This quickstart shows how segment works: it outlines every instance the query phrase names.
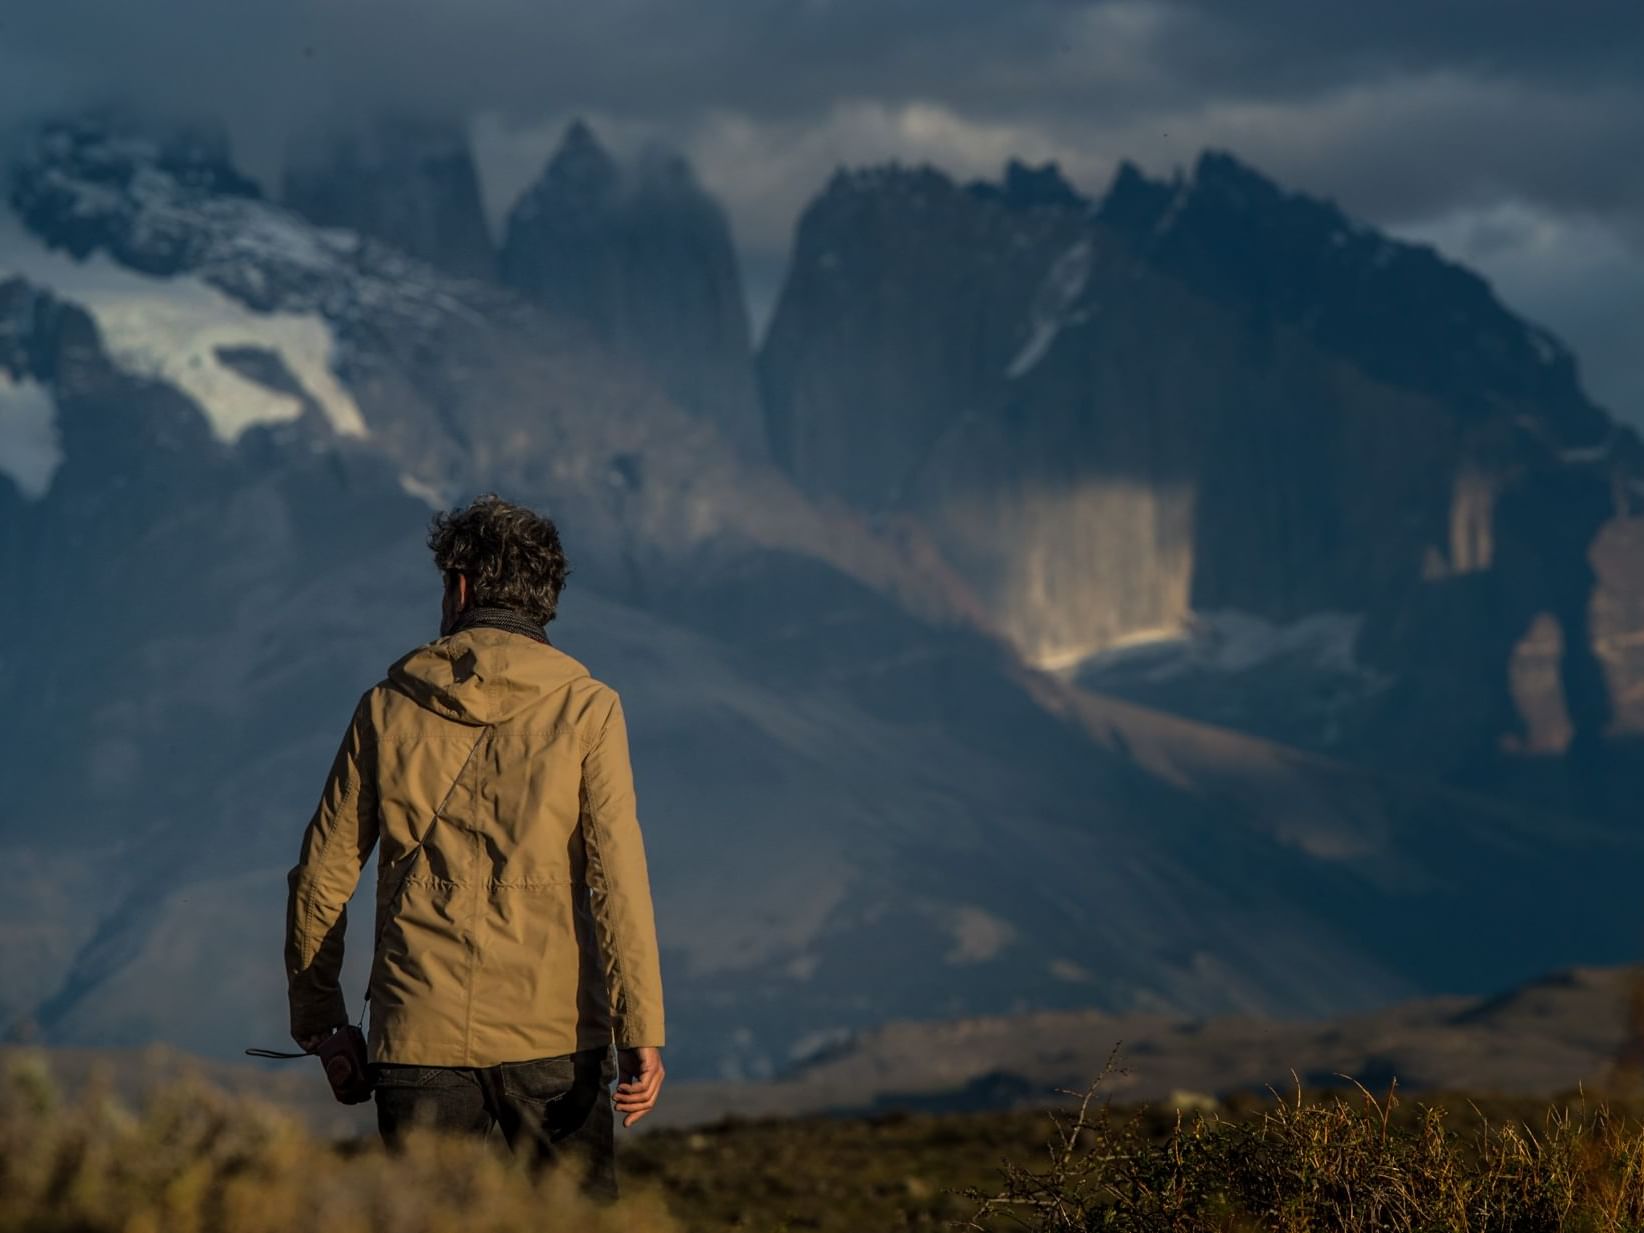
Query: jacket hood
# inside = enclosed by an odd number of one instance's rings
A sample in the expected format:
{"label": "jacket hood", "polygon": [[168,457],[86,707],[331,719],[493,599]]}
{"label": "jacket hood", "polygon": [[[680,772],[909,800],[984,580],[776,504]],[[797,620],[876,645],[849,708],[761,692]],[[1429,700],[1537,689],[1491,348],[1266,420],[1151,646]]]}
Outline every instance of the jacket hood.
{"label": "jacket hood", "polygon": [[422,706],[450,720],[475,726],[504,722],[550,693],[590,673],[582,663],[554,647],[502,629],[475,627],[432,641],[407,653],[389,667],[387,680]]}

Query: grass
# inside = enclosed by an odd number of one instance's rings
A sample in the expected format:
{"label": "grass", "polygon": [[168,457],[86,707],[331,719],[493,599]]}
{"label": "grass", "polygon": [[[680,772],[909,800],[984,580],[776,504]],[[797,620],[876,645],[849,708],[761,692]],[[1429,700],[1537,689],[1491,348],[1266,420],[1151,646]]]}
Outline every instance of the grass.
{"label": "grass", "polygon": [[648,1233],[784,1230],[867,1233],[906,1228],[1039,1233],[1086,1230],[1188,1233],[1243,1230],[1486,1233],[1608,1233],[1644,1229],[1644,1128],[1632,1108],[1576,1098],[1547,1105],[1448,1099],[1423,1103],[1358,1091],[1245,1099],[1207,1114],[1107,1107],[1097,1088],[1058,1113],[931,1114],[727,1122],[627,1137],[621,1160],[625,1198],[609,1209],[587,1204],[566,1176],[531,1177],[494,1144],[416,1138],[401,1157],[368,1143],[317,1142],[285,1113],[187,1080],[158,1089],[133,1110],[93,1081],[71,1103],[60,1096],[42,1065],[24,1063],[0,1079],[0,1233],[366,1233],[512,1233],[529,1229]]}
{"label": "grass", "polygon": [[1476,1102],[1462,1102],[1465,1117],[1445,1102],[1405,1105],[1392,1089],[1381,1099],[1360,1086],[1355,1096],[1279,1099],[1244,1117],[1198,1114],[1178,1118],[1161,1136],[1134,1115],[1121,1116],[1086,1094],[1076,1113],[1060,1120],[1046,1161],[1037,1169],[1008,1164],[1003,1185],[992,1193],[971,1192],[978,1205],[965,1227],[979,1232],[1008,1228],[1044,1233],[1098,1229],[1127,1233],[1257,1230],[1358,1233],[1617,1233],[1644,1229],[1644,1130],[1636,1116],[1581,1097],[1542,1108],[1539,1117],[1492,1117]]}
{"label": "grass", "polygon": [[106,1086],[94,1081],[73,1104],[62,1103],[43,1066],[15,1065],[0,1083],[0,1233],[479,1233],[523,1233],[548,1227],[591,1233],[678,1233],[659,1196],[640,1194],[605,1208],[582,1199],[569,1175],[532,1176],[486,1144],[413,1135],[403,1156],[392,1156],[373,1146],[317,1143],[291,1116],[254,1102],[235,1100],[202,1083],[182,1081],[157,1090],[133,1113],[112,1098]]}

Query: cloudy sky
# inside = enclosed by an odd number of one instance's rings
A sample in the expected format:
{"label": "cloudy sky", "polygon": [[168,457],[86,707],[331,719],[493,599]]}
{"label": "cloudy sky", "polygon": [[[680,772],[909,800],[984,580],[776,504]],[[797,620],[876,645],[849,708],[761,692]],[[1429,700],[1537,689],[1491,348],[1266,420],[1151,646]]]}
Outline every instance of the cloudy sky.
{"label": "cloudy sky", "polygon": [[1210,145],[1229,149],[1293,187],[1334,198],[1352,214],[1437,246],[1489,275],[1510,304],[1561,333],[1581,355],[1589,387],[1599,400],[1642,426],[1644,422],[1644,3],[1634,0],[896,0],[255,0],[0,0],[0,109],[15,113],[116,94],[160,110],[208,115],[227,122],[250,169],[267,176],[289,131],[316,118],[394,107],[463,115],[473,123],[494,212],[537,170],[567,117],[583,113],[619,147],[657,139],[682,148],[730,209],[758,305],[769,300],[795,214],[838,163],[929,161],[961,175],[993,174],[1007,157],[1059,160],[1076,184],[1098,193],[1123,157],[1165,174]]}

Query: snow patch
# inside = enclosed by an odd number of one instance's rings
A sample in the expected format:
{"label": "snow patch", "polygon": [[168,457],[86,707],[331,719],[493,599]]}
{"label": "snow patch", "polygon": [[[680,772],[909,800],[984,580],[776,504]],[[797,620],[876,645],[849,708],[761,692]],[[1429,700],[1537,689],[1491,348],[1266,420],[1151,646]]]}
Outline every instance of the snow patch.
{"label": "snow patch", "polygon": [[1554,364],[1560,357],[1561,349],[1555,340],[1544,331],[1532,326],[1526,329],[1526,333],[1540,363],[1545,366]]}
{"label": "snow patch", "polygon": [[1318,667],[1348,673],[1360,671],[1354,651],[1364,619],[1362,614],[1331,611],[1315,612],[1288,624],[1277,624],[1259,616],[1232,609],[1193,615],[1188,621],[1195,666],[1221,672],[1241,672],[1278,657],[1301,657],[1309,660]]}
{"label": "snow patch", "polygon": [[1030,312],[1030,322],[1027,340],[1007,367],[1005,374],[1009,379],[1017,379],[1035,367],[1048,351],[1063,327],[1070,322],[1070,310],[1087,285],[1093,252],[1088,239],[1081,239],[1058,257],[1051,267],[1035,296]]}
{"label": "snow patch", "polygon": [[[259,313],[195,277],[157,278],[128,270],[100,253],[83,262],[49,248],[8,220],[0,225],[0,267],[86,309],[95,321],[111,360],[136,376],[165,381],[183,391],[201,407],[218,439],[232,443],[252,424],[290,421],[302,414],[302,400],[251,380],[217,358],[219,348],[256,347],[276,353],[340,435],[365,437],[365,422],[352,397],[336,378],[332,366],[337,342],[327,322],[317,314]],[[246,237],[249,246],[288,246],[301,236],[294,232]]]}
{"label": "snow patch", "polygon": [[63,458],[56,420],[55,403],[48,390],[29,379],[16,380],[0,368],[0,472],[11,477],[26,498],[36,501],[45,495]]}
{"label": "snow patch", "polygon": [[1603,461],[1610,455],[1611,443],[1607,440],[1599,445],[1579,447],[1570,447],[1559,450],[1559,460],[1567,464],[1589,464]]}
{"label": "snow patch", "polygon": [[1167,681],[1198,671],[1226,674],[1241,673],[1277,659],[1302,660],[1323,671],[1367,678],[1373,674],[1356,660],[1355,649],[1364,620],[1363,614],[1321,610],[1284,625],[1237,609],[1190,613],[1179,630],[1149,630],[1085,658],[1079,666],[1081,672],[1101,671],[1124,663],[1148,665],[1141,674],[1146,681]]}
{"label": "snow patch", "polygon": [[1165,210],[1152,227],[1152,234],[1156,237],[1161,237],[1169,233],[1174,227],[1179,217],[1190,198],[1191,186],[1186,180],[1179,182],[1172,197]]}
{"label": "snow patch", "polygon": [[1563,447],[1557,451],[1559,460],[1567,464],[1590,464],[1604,461],[1609,458],[1619,434],[1613,425],[1606,433],[1603,439],[1592,445]]}

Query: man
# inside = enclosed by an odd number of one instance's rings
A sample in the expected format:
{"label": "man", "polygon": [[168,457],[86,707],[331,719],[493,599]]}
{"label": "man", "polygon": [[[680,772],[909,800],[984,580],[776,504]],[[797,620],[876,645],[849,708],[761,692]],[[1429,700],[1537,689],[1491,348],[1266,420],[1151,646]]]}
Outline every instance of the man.
{"label": "man", "polygon": [[620,697],[546,637],[568,569],[553,522],[488,493],[457,513],[435,515],[428,540],[444,582],[441,637],[406,654],[359,700],[290,874],[285,953],[293,1037],[310,1053],[348,1020],[339,981],[347,903],[375,844],[380,844],[374,957],[369,980],[369,1046],[380,1132],[392,1146],[413,1123],[481,1135],[498,1123],[512,1150],[537,1162],[578,1155],[591,1193],[615,1195],[611,1044],[621,1065],[613,1104],[630,1127],[654,1107],[662,1080],[663,1013],[657,942]]}

